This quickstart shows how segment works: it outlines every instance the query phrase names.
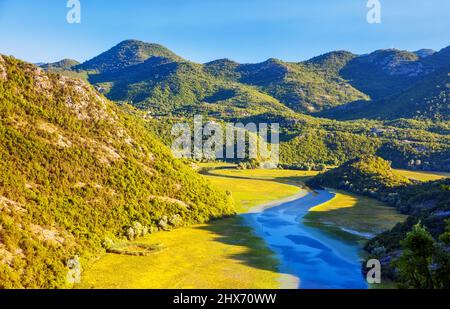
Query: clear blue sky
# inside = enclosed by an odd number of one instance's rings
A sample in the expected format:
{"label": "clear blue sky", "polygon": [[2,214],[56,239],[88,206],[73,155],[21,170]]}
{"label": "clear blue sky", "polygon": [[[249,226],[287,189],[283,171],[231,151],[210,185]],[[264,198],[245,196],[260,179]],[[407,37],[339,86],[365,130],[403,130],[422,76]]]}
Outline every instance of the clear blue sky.
{"label": "clear blue sky", "polygon": [[382,48],[395,48],[411,50],[426,48],[440,49],[450,44],[450,0],[380,0],[382,5],[382,24],[367,24],[367,0],[162,0],[80,0],[82,5],[82,24],[70,24],[66,23],[66,0],[0,0],[0,53],[11,55],[32,62],[48,62],[68,58],[84,61],[108,49],[123,40],[132,38],[162,44],[184,57],[193,61],[202,62],[225,57],[242,62],[258,62],[273,57],[289,61],[300,61],[333,50],[343,49],[358,53],[365,53]]}

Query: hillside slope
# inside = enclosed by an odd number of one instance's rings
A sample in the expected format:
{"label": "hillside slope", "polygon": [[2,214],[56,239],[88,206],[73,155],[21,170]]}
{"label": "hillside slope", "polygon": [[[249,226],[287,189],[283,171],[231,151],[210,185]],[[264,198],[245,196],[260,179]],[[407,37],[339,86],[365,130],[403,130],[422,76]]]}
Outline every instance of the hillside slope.
{"label": "hillside slope", "polygon": [[317,112],[335,106],[358,100],[364,100],[368,97],[354,88],[338,75],[337,66],[345,64],[353,56],[349,53],[337,52],[321,56],[304,63],[290,63],[275,59],[270,59],[264,62],[255,64],[238,64],[223,60],[205,64],[205,70],[218,77],[227,78],[240,83],[256,86],[262,91],[272,96],[293,110],[305,113]]}
{"label": "hillside slope", "polygon": [[135,40],[127,40],[120,43],[109,50],[75,67],[76,70],[81,70],[93,72],[111,72],[138,64],[142,63],[152,57],[162,57],[173,60],[183,60],[174,53],[163,46],[156,44],[146,43]]}
{"label": "hillside slope", "polygon": [[170,58],[153,56],[142,63],[114,71],[95,74],[90,74],[89,81],[103,90],[106,96],[114,101],[129,102],[141,109],[156,115],[179,114],[185,115],[204,112],[224,118],[234,116],[244,116],[252,114],[265,112],[290,113],[289,109],[272,97],[263,93],[252,87],[240,84],[236,82],[221,80],[210,75],[202,69],[202,65],[182,60],[175,60]]}
{"label": "hillside slope", "polygon": [[[404,177],[396,174],[390,169],[390,163],[378,157],[367,156],[349,162],[337,168],[319,175],[307,182],[311,187],[332,187],[370,196],[388,203],[401,212],[409,215],[406,221],[398,224],[390,230],[384,232],[369,240],[365,245],[365,249],[369,254],[367,260],[374,258],[378,259],[382,265],[384,278],[401,282],[398,273],[398,258],[402,253],[402,247],[403,241],[416,224],[423,224],[437,242],[448,236],[450,213],[450,178],[424,182],[411,181]],[[448,261],[450,257],[447,244],[442,244],[444,249],[442,255],[444,263],[427,262],[431,268],[440,270],[448,273]],[[450,279],[447,274],[443,280],[444,285],[448,287],[450,283]],[[365,262],[361,270],[366,271]]]}
{"label": "hillside slope", "polygon": [[71,259],[80,256],[82,264],[106,244],[160,229],[168,229],[209,220],[234,213],[234,209],[229,197],[214,190],[207,181],[182,162],[171,157],[170,150],[157,141],[138,117],[106,100],[89,85],[79,80],[48,73],[32,65],[0,55],[0,187],[0,288],[51,288],[67,286],[66,277]]}
{"label": "hillside slope", "polygon": [[362,56],[354,59],[345,67],[341,70],[341,74],[355,87],[371,97],[371,101],[359,102],[338,106],[319,114],[321,116],[342,120],[365,118],[393,119],[404,118],[430,119],[441,121],[450,121],[450,81],[449,77],[450,71],[450,46],[438,52],[432,53],[425,57],[420,57],[413,53],[395,50],[386,50],[378,51],[366,56]]}

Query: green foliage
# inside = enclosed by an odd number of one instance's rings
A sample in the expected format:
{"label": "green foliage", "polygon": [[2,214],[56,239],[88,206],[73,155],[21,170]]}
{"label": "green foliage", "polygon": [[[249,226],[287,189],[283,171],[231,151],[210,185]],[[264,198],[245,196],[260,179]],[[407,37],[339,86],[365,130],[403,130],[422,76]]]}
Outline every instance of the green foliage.
{"label": "green foliage", "polygon": [[427,119],[438,121],[449,121],[449,103],[450,96],[448,80],[450,48],[448,47],[425,58],[419,58],[413,53],[395,50],[387,50],[377,51],[369,55],[356,58],[349,62],[347,66],[341,71],[342,76],[348,79],[353,86],[371,97],[372,101],[366,102],[358,102],[324,112],[322,116],[338,119],[379,118],[386,119],[406,118]]}
{"label": "green foliage", "polygon": [[80,71],[97,72],[111,72],[126,68],[134,65],[139,64],[152,57],[162,57],[175,60],[180,60],[181,58],[163,46],[156,44],[150,44],[135,40],[126,40],[115,46],[109,50],[94,58],[75,67],[74,69]]}
{"label": "green foliage", "polygon": [[344,79],[340,78],[336,68],[349,60],[345,53],[334,53],[336,54],[324,55],[322,60],[314,59],[305,63],[289,63],[276,59],[270,59],[264,62],[256,64],[238,64],[227,59],[210,62],[205,65],[205,70],[209,72],[215,76],[258,87],[259,90],[270,95],[292,109],[297,111],[309,113],[319,111],[325,108],[361,99],[366,99],[367,97],[346,83]]}
{"label": "green foliage", "polygon": [[444,249],[440,248],[431,235],[426,229],[419,224],[416,224],[411,231],[407,233],[406,237],[401,243],[403,250],[401,257],[395,262],[398,267],[399,281],[399,286],[403,288],[428,289],[437,288],[450,288],[450,282],[449,267],[450,255]]}
{"label": "green foliage", "polygon": [[[436,53],[425,52],[428,56],[394,49],[376,51],[367,55],[357,56],[345,51],[335,51],[298,63],[289,63],[276,59],[254,64],[240,64],[228,59],[216,60],[203,65],[186,61],[161,45],[129,40],[121,43],[91,60],[79,65],[67,60],[43,66],[47,69],[81,77],[88,75],[90,82],[101,88],[111,100],[129,102],[142,109],[161,114],[186,114],[190,112],[202,111],[222,118],[230,115],[243,117],[269,111],[286,112],[290,110],[338,119],[380,118],[385,119],[406,118],[448,120],[448,63],[450,49],[446,48]],[[273,109],[264,106],[276,104],[280,105]]]}
{"label": "green foliage", "polygon": [[8,57],[1,57],[0,66],[6,70],[6,79],[0,79],[0,225],[0,288],[49,288],[66,287],[67,261],[79,254],[83,265],[101,249],[107,239],[118,241],[126,238],[128,229],[154,231],[203,222],[235,213],[232,201],[225,193],[218,192],[202,177],[181,161],[173,159],[169,149],[157,140],[140,117],[128,106],[120,107],[104,99],[90,86],[80,81],[53,74],[46,74],[34,66]]}
{"label": "green foliage", "polygon": [[76,66],[80,64],[78,61],[71,59],[63,59],[63,60],[53,63],[49,63],[41,65],[39,66],[42,68],[46,70],[69,70]]}
{"label": "green foliage", "polygon": [[[352,160],[335,169],[320,174],[307,182],[310,187],[330,187],[370,196],[390,204],[403,213],[411,215],[406,221],[398,224],[391,230],[383,233],[368,241],[365,247],[371,257],[376,258],[383,262],[384,276],[402,282],[405,287],[427,288],[448,286],[450,284],[448,273],[449,257],[445,247],[434,245],[434,239],[441,238],[443,242],[448,238],[445,232],[445,220],[448,216],[450,208],[450,179],[445,179],[420,183],[412,182],[404,177],[396,174],[391,170],[390,163],[378,157],[367,156],[359,159]],[[402,246],[406,248],[398,265],[400,278],[395,269],[396,264],[390,263],[402,248]],[[431,265],[437,263],[441,265],[431,272]],[[431,234],[416,223],[421,221]],[[414,226],[414,232],[408,233]]]}
{"label": "green foliage", "polygon": [[330,187],[349,191],[355,193],[376,197],[383,200],[388,199],[392,189],[398,189],[411,183],[408,179],[393,172],[390,163],[379,157],[373,156],[364,156],[360,158],[352,160],[335,169],[329,171],[319,175],[309,181],[308,184],[313,187]]}

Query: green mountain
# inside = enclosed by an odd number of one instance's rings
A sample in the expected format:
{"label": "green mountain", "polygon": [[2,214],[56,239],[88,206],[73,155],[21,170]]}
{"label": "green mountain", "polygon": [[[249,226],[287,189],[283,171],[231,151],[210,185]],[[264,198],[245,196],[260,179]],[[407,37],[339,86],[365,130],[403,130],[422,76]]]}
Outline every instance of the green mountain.
{"label": "green mountain", "polygon": [[[289,113],[291,109],[302,112],[311,112],[361,99],[368,99],[365,95],[352,87],[337,75],[336,69],[331,68],[341,61],[346,61],[349,55],[337,53],[329,56],[330,60],[320,64],[313,61],[306,63],[287,63],[273,58],[258,64],[239,64],[227,59],[218,60],[202,65],[184,60],[160,45],[143,43],[138,41],[124,41],[106,52],[72,69],[78,72],[85,72],[89,74],[89,81],[103,91],[108,98],[117,101],[130,102],[142,109],[146,109],[155,113],[185,113],[194,110],[204,110],[213,115],[230,115],[234,114],[245,116],[249,113],[280,112]],[[341,56],[344,60],[336,59]]]}
{"label": "green mountain", "polygon": [[66,277],[70,264],[79,256],[82,264],[112,244],[160,229],[164,230],[205,221],[234,213],[234,208],[228,196],[213,189],[209,183],[184,163],[172,158],[170,150],[158,141],[130,106],[119,107],[101,96],[93,87],[82,81],[43,71],[35,66],[4,56],[0,56],[0,196],[0,288],[46,288],[67,287]]}
{"label": "green mountain", "polygon": [[[204,64],[200,64],[184,60],[158,45],[132,41],[124,41],[109,51],[69,71],[61,72],[83,75],[103,94],[120,104],[129,103],[143,111],[146,119],[154,118],[153,127],[163,126],[159,133],[164,131],[165,142],[170,144],[170,129],[167,125],[171,117],[185,120],[195,114],[207,115],[220,121],[230,121],[279,122],[283,128],[281,134],[281,163],[291,167],[327,164],[340,164],[363,155],[378,155],[393,162],[394,167],[445,170],[450,170],[448,130],[448,104],[444,104],[446,100],[446,64],[448,60],[447,49],[421,58],[413,53],[394,50],[384,50],[360,56],[344,51],[331,52],[300,63],[290,63],[275,59],[255,64],[240,64],[228,59],[221,59]],[[358,119],[347,123],[306,116],[305,113],[335,119]],[[423,119],[419,122],[390,120],[405,117]],[[370,99],[369,94],[382,97],[376,101]],[[368,121],[359,118],[378,119]]]}
{"label": "green mountain", "polygon": [[214,77],[206,71],[202,65],[184,60],[158,45],[126,40],[107,52],[75,68],[79,72],[89,72],[89,80],[110,99],[119,102],[128,102],[152,114],[159,115],[205,113],[218,116],[222,118],[240,116],[244,117],[250,114],[269,112],[282,113],[291,113],[289,109],[274,98],[260,91],[254,87],[227,80]]}
{"label": "green mountain", "polygon": [[334,106],[368,98],[364,94],[355,89],[339,76],[336,68],[342,63],[348,62],[348,54],[336,52],[313,59],[304,63],[289,63],[276,59],[270,59],[264,62],[256,64],[239,64],[225,60],[215,61],[205,64],[205,70],[215,76],[258,87],[258,89],[272,96],[293,110],[306,113],[316,112]]}
{"label": "green mountain", "polygon": [[350,83],[371,97],[372,101],[357,102],[334,108],[319,114],[321,116],[344,120],[366,118],[394,119],[401,118],[433,119],[443,121],[448,121],[450,116],[449,104],[450,92],[449,74],[450,70],[450,46],[438,52],[432,53],[425,57],[420,57],[413,53],[403,51],[391,50],[379,51],[372,54],[354,59],[341,71],[343,76],[349,79]]}
{"label": "green mountain", "polygon": [[150,44],[135,40],[128,40],[122,42],[116,46],[94,58],[75,67],[76,70],[82,70],[92,72],[112,72],[139,64],[152,57],[162,57],[173,60],[182,60],[181,58],[171,51],[164,47],[158,44]]}
{"label": "green mountain", "polygon": [[54,63],[50,63],[39,65],[39,66],[45,70],[70,70],[74,67],[80,64],[78,61],[71,59],[64,59],[62,60]]}
{"label": "green mountain", "polygon": [[240,64],[228,59],[222,59],[203,64],[198,64],[185,60],[161,45],[129,40],[121,43],[104,53],[82,64],[73,66],[63,65],[64,71],[59,69],[60,73],[69,74],[73,77],[86,78],[110,99],[121,102],[128,102],[153,114],[184,114],[200,111],[220,118],[243,117],[265,113],[275,113],[288,114],[292,111],[336,119],[379,118],[383,119],[406,118],[419,118],[448,120],[448,113],[446,72],[450,61],[448,48],[440,51],[422,50],[411,52],[392,49],[376,51],[370,54],[358,56],[346,51],[335,51],[301,62],[295,63],[274,59],[254,64]]}
{"label": "green mountain", "polygon": [[408,87],[412,81],[417,80],[418,76],[424,75],[431,71],[431,68],[426,67],[419,61],[419,57],[413,53],[407,51],[403,51],[392,49],[387,50],[379,50],[367,55],[360,56],[353,59],[341,70],[341,74],[355,87],[368,95],[374,100],[396,93]]}
{"label": "green mountain", "polygon": [[411,183],[408,179],[393,172],[390,163],[379,157],[375,156],[364,156],[352,160],[335,169],[333,169],[317,176],[307,183],[313,188],[322,187],[330,187],[350,191],[359,194],[367,195],[384,199],[387,192],[395,188],[405,186]]}

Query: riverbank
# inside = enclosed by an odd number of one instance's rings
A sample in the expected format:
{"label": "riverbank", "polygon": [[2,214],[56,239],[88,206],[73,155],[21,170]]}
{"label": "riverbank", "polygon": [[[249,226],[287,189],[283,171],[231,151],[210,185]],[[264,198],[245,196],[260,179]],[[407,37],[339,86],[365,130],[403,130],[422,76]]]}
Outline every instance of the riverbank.
{"label": "riverbank", "polygon": [[[296,275],[290,269],[283,266],[282,256],[268,244],[264,235],[248,226],[248,220],[253,216],[258,216],[276,211],[299,200],[307,201],[313,195],[300,188],[303,180],[312,176],[314,172],[275,170],[216,170],[212,175],[205,176],[216,186],[231,193],[239,207],[239,211],[246,214],[238,217],[222,219],[204,225],[153,234],[139,240],[140,243],[158,245],[163,249],[147,256],[132,256],[112,254],[106,254],[85,271],[79,288],[239,288],[243,289],[254,288],[296,288],[301,284]],[[300,222],[305,230],[319,236],[319,243],[331,241],[335,243],[347,240],[334,230],[323,226],[308,226],[311,221]],[[332,255],[325,258],[330,261],[342,259],[358,260],[358,254],[345,254],[347,244],[331,250]],[[312,207],[332,201],[333,195],[323,200],[316,199],[314,203],[306,204],[303,215]],[[289,228],[301,220],[298,215],[286,226]],[[356,204],[346,209],[358,210],[361,204]],[[356,252],[360,248],[357,243],[351,251]],[[351,235],[346,232],[340,231],[345,236]],[[298,261],[306,260],[303,255]],[[378,215],[384,216],[378,208]],[[341,204],[337,202],[337,207],[341,208]],[[296,234],[287,232],[287,236]],[[311,248],[317,254],[317,249]]]}
{"label": "riverbank", "polygon": [[[278,271],[278,261],[273,253],[262,239],[256,235],[251,228],[245,225],[242,218],[238,216],[233,218],[227,218],[197,226],[179,229],[169,232],[161,232],[153,234],[138,240],[142,244],[157,244],[163,249],[147,256],[134,256],[120,255],[108,253],[101,256],[98,261],[85,270],[79,288],[209,288],[264,289],[286,287],[280,284],[280,275],[285,283],[294,280],[288,276],[281,276]],[[291,197],[302,192],[297,187],[272,181],[256,179],[237,179],[215,176],[208,176],[212,183],[224,190],[229,190],[239,206],[241,213],[257,205],[268,204],[274,201]]]}

